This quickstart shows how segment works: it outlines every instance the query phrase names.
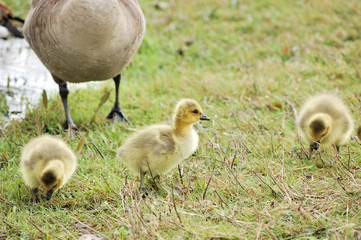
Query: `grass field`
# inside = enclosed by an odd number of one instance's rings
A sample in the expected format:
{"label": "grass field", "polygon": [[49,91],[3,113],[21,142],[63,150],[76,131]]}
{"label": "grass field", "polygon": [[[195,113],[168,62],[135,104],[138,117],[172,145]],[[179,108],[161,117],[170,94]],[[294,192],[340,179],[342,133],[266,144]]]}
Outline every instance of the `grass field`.
{"label": "grass field", "polygon": [[[13,122],[0,134],[0,239],[71,239],[89,236],[107,239],[263,239],[361,239],[361,158],[360,141],[354,135],[348,145],[341,147],[342,160],[337,160],[333,146],[323,146],[311,161],[306,158],[308,146],[302,142],[295,128],[295,111],[309,96],[326,91],[337,92],[351,109],[357,127],[360,122],[361,80],[361,2],[357,0],[288,1],[284,0],[222,0],[172,1],[171,8],[161,9],[154,8],[153,0],[139,0],[147,20],[147,33],[142,45],[132,62],[124,71],[120,91],[121,106],[132,124],[109,124],[104,120],[114,101],[113,81],[106,81],[102,89],[88,89],[72,90],[69,99],[74,122],[83,130],[79,135],[69,136],[63,129],[64,115],[60,98],[56,96],[43,101],[22,120]],[[177,169],[160,179],[160,191],[143,199],[138,192],[139,176],[132,175],[125,165],[114,159],[116,150],[127,136],[137,127],[170,120],[176,102],[183,97],[193,98],[200,102],[204,111],[213,120],[199,125],[200,146],[196,154],[182,163],[182,182]],[[19,171],[20,148],[33,137],[49,132],[66,140],[77,154],[79,166],[74,176],[51,201],[32,204],[30,188],[24,184]],[[3,0],[19,15],[25,17],[29,6],[29,0]],[[111,91],[110,98],[100,107],[101,97]]]}

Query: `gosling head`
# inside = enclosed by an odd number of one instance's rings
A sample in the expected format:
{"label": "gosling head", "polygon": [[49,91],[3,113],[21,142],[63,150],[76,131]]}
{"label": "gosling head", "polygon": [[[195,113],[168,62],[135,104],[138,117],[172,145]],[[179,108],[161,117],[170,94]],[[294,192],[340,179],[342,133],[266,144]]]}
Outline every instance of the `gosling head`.
{"label": "gosling head", "polygon": [[329,115],[322,113],[320,113],[311,118],[311,119],[308,125],[309,132],[312,138],[313,138],[314,144],[315,147],[318,148],[318,146],[329,134],[331,130],[332,119]]}
{"label": "gosling head", "polygon": [[192,99],[182,99],[178,104],[175,111],[174,118],[174,122],[176,127],[187,126],[191,125],[201,120],[210,120],[210,117],[206,116],[203,112],[198,102]]}
{"label": "gosling head", "polygon": [[64,166],[61,161],[57,160],[53,161],[51,161],[48,165],[43,171],[40,178],[42,186],[46,192],[46,199],[49,200],[51,199],[53,193],[57,190],[63,185],[64,177]]}

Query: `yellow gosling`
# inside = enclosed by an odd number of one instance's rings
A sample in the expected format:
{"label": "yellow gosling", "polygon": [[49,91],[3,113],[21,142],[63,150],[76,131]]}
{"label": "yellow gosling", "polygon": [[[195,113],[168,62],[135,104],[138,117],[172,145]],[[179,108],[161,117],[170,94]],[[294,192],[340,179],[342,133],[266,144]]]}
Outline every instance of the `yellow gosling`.
{"label": "yellow gosling", "polygon": [[196,150],[198,146],[198,136],[196,132],[193,128],[193,124],[202,120],[210,120],[210,118],[204,114],[200,105],[195,100],[189,99],[183,99],[177,104],[173,118],[173,126],[163,124],[153,125],[139,129],[136,133],[129,137],[118,150],[116,157],[123,162],[134,172],[140,174],[140,190],[146,192],[144,181],[145,174],[149,174],[155,176],[169,172],[183,160],[192,155]]}
{"label": "yellow gosling", "polygon": [[37,202],[37,194],[39,186],[43,187],[46,192],[46,199],[50,200],[53,193],[60,188],[67,182],[74,172],[76,168],[77,162],[76,158],[72,150],[60,139],[47,135],[43,135],[32,140],[23,147],[21,158],[21,170],[25,184],[31,187],[33,195],[33,202]]}
{"label": "yellow gosling", "polygon": [[319,149],[319,144],[335,144],[338,154],[341,145],[345,144],[350,138],[353,128],[354,123],[348,108],[342,101],[340,98],[335,95],[327,94],[323,94],[312,97],[306,101],[302,107],[298,118],[297,125],[302,137],[310,146],[310,159],[313,151]]}

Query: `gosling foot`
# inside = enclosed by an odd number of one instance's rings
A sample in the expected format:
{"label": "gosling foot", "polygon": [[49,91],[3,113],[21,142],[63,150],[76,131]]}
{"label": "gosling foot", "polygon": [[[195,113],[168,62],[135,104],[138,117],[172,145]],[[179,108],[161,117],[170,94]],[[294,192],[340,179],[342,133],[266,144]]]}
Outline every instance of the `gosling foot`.
{"label": "gosling foot", "polygon": [[139,190],[142,197],[142,198],[146,198],[149,194],[149,192],[146,187],[140,187]]}
{"label": "gosling foot", "polygon": [[34,204],[39,202],[39,199],[37,195],[39,189],[37,188],[33,188],[35,189],[32,189],[33,202]]}

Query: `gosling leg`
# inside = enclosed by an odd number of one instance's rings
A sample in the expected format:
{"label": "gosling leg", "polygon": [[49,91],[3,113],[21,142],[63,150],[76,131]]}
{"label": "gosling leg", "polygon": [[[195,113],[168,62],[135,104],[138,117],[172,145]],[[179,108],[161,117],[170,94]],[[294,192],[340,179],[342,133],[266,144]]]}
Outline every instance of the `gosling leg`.
{"label": "gosling leg", "polygon": [[[340,146],[339,145],[335,145],[336,149],[336,155],[337,159],[341,159],[340,150]],[[333,163],[332,164],[333,166]]]}
{"label": "gosling leg", "polygon": [[147,190],[144,183],[144,177],[146,173],[145,171],[141,170],[140,171],[140,189],[139,187],[140,192],[146,195],[148,194],[147,191]]}
{"label": "gosling leg", "polygon": [[39,200],[37,194],[39,189],[37,188],[33,188],[32,191],[33,199],[33,203],[37,203]]}
{"label": "gosling leg", "polygon": [[116,75],[113,79],[115,83],[115,90],[116,92],[115,97],[115,101],[113,106],[110,112],[106,117],[106,119],[111,120],[113,120],[117,122],[121,122],[124,120],[129,124],[130,124],[129,120],[126,117],[122,111],[119,104],[119,86],[121,79],[121,74]]}
{"label": "gosling leg", "polygon": [[314,148],[312,143],[310,146],[309,155],[308,159],[311,159]]}
{"label": "gosling leg", "polygon": [[159,182],[160,184],[160,175],[156,175],[156,176],[152,178],[152,184],[151,186],[152,190],[156,191],[157,192],[158,192],[160,188],[158,184]]}
{"label": "gosling leg", "polygon": [[59,84],[59,91],[62,101],[65,113],[66,121],[66,129],[68,129],[70,125],[73,131],[78,131],[78,129],[76,125],[74,123],[70,114],[70,113],[68,105],[68,97],[69,91],[66,83],[63,84]]}
{"label": "gosling leg", "polygon": [[[336,149],[336,158],[337,160],[341,159],[340,152],[340,146],[338,145],[333,145]],[[332,160],[331,164],[329,165],[334,166],[335,160]]]}

